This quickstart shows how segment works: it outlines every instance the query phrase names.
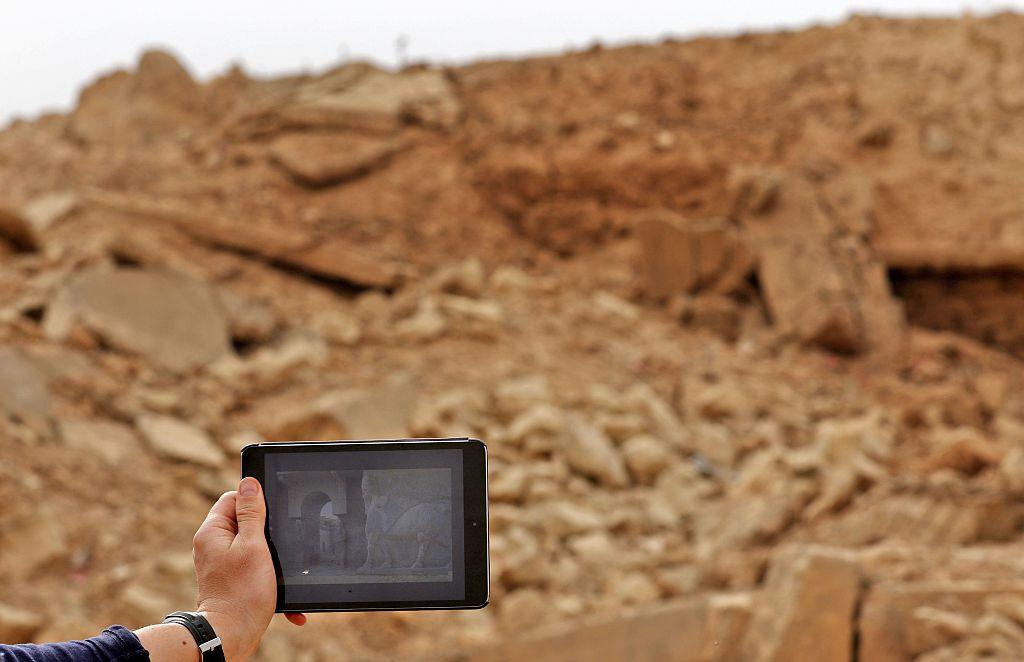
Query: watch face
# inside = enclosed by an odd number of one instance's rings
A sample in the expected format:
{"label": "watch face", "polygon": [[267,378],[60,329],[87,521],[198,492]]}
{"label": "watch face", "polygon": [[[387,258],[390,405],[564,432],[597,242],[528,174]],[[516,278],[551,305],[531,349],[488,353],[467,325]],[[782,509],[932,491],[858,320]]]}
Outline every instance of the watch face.
{"label": "watch face", "polygon": [[472,439],[270,444],[252,446],[243,451],[243,473],[257,477],[264,486],[268,509],[267,533],[278,576],[278,611],[468,608],[484,606],[487,595],[486,454],[484,444]]}

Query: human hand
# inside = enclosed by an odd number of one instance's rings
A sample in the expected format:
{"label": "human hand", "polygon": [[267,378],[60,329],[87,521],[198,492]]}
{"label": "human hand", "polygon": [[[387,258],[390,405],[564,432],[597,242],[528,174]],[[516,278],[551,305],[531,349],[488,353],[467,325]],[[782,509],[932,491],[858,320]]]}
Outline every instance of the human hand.
{"label": "human hand", "polygon": [[[226,659],[230,662],[247,659],[256,651],[274,613],[277,587],[275,571],[264,533],[266,507],[260,484],[255,478],[247,477],[240,482],[238,491],[227,492],[220,497],[195,535],[193,543],[193,554],[198,583],[198,609],[208,619],[222,641]],[[287,619],[298,626],[306,623],[305,614],[286,614]]]}

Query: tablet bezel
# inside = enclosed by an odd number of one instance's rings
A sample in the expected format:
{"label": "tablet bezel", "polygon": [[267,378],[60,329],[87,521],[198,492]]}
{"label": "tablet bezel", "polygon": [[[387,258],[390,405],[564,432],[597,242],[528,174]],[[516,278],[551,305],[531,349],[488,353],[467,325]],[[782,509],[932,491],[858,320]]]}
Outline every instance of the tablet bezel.
{"label": "tablet bezel", "polygon": [[430,600],[402,601],[286,603],[282,589],[283,575],[274,544],[269,535],[269,521],[264,530],[271,550],[278,584],[276,613],[342,612],[353,611],[392,611],[454,609],[478,609],[487,605],[489,593],[489,573],[487,481],[487,460],[486,445],[480,440],[469,438],[447,438],[443,439],[419,439],[295,442],[267,442],[245,446],[241,452],[241,475],[254,477],[265,486],[265,457],[267,453],[334,452],[417,450],[463,450],[464,549],[465,598],[460,600]]}

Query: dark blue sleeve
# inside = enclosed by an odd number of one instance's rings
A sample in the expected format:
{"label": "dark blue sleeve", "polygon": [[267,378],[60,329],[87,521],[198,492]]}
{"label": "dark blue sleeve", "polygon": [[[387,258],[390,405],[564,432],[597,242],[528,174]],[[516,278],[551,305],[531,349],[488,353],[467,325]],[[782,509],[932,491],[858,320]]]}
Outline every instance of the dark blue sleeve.
{"label": "dark blue sleeve", "polygon": [[149,655],[135,634],[124,627],[115,625],[103,631],[101,635],[87,640],[38,645],[30,644],[9,646],[0,644],[0,662],[149,662]]}

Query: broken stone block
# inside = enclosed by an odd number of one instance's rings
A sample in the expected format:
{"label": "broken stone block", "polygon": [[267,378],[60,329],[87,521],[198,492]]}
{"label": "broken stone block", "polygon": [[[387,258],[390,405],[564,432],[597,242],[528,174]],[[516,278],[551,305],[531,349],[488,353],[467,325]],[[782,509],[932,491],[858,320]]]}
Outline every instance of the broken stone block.
{"label": "broken stone block", "polygon": [[144,415],[139,417],[136,423],[141,433],[152,448],[160,454],[169,458],[215,468],[223,465],[225,459],[223,453],[204,430],[181,420],[166,416],[156,415]]}
{"label": "broken stone block", "polygon": [[566,435],[560,450],[571,468],[577,472],[594,479],[602,484],[613,487],[621,487],[627,484],[627,473],[622,457],[612,441],[598,428],[579,417],[572,417],[569,422]]}
{"label": "broken stone block", "polygon": [[636,230],[641,249],[641,269],[645,291],[652,299],[663,300],[681,294],[704,291],[728,294],[739,289],[753,270],[755,263],[755,257],[735,228],[726,219],[707,219],[689,222],[673,212],[666,210],[651,210],[643,213],[636,221]]}
{"label": "broken stone block", "polygon": [[57,295],[46,311],[43,327],[48,338],[66,340],[79,324],[83,325],[113,347],[141,355],[157,364],[174,371],[184,371],[207,364],[231,353],[227,320],[214,292],[204,283],[179,274],[151,270],[122,268],[118,269],[96,269],[84,272],[72,279]]}
{"label": "broken stone block", "polygon": [[753,205],[749,192],[759,179],[759,172],[747,173],[745,181],[739,182],[741,204],[738,213],[758,256],[758,281],[773,322],[780,331],[793,334],[801,340],[838,352],[853,353],[872,348],[894,347],[901,339],[905,326],[902,309],[892,294],[884,264],[862,235],[843,229],[843,220],[822,203],[812,183],[799,175],[771,170],[771,175],[779,184],[771,206]]}
{"label": "broken stone block", "polygon": [[852,554],[836,549],[808,547],[790,550],[779,555],[770,568],[763,592],[759,597],[746,639],[747,659],[762,661],[815,660],[821,662],[852,662],[854,625],[854,617],[860,593],[860,571]]}
{"label": "broken stone block", "polygon": [[0,642],[11,644],[18,644],[31,642],[36,633],[40,631],[45,623],[45,617],[41,614],[16,607],[8,604],[0,603]]}
{"label": "broken stone block", "polygon": [[270,156],[287,174],[301,184],[313,187],[329,186],[359,178],[385,165],[388,160],[403,149],[403,144],[397,141],[353,134],[329,135],[315,134],[293,134],[278,138],[269,147]]}
{"label": "broken stone block", "polygon": [[129,426],[112,421],[81,419],[68,419],[59,421],[59,430],[65,446],[78,450],[86,454],[97,456],[108,464],[114,465],[132,456],[139,448],[139,439]]}

